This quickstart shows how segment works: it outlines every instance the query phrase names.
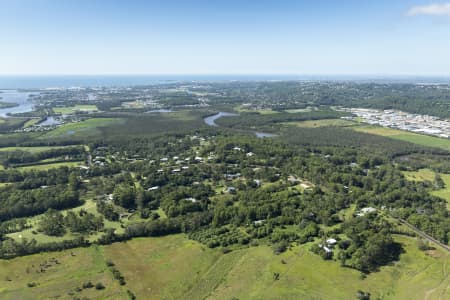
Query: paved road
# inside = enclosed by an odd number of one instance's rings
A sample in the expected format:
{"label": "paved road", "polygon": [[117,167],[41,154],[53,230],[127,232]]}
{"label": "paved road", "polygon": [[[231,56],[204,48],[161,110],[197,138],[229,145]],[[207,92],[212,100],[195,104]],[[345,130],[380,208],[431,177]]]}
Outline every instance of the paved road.
{"label": "paved road", "polygon": [[450,247],[440,242],[432,237],[426,233],[420,230],[411,224],[406,221],[402,219],[396,219],[400,222],[412,230],[417,234],[423,238],[431,242],[440,246],[448,252],[450,252]]}

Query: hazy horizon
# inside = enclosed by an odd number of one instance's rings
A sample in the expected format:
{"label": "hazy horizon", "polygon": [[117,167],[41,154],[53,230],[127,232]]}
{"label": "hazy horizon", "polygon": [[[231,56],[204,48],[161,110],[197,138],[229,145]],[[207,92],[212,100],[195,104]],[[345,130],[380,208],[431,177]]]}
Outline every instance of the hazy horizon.
{"label": "hazy horizon", "polygon": [[0,89],[33,89],[83,87],[117,87],[161,84],[165,84],[179,82],[225,82],[240,81],[244,82],[281,81],[316,81],[341,82],[349,81],[365,83],[396,83],[419,84],[450,84],[450,77],[440,76],[372,76],[328,75],[298,75],[240,74],[199,74],[145,75],[116,74],[116,75],[66,75],[0,75]]}

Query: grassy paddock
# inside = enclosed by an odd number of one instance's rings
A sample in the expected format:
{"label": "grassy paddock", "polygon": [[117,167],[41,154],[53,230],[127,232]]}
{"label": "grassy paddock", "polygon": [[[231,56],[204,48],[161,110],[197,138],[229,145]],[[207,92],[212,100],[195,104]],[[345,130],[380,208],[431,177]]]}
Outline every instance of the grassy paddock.
{"label": "grassy paddock", "polygon": [[405,131],[382,127],[372,126],[360,126],[356,127],[352,127],[352,129],[362,132],[371,134],[384,136],[395,139],[413,143],[415,144],[432,147],[436,147],[450,151],[450,139],[447,139],[414,133]]}
{"label": "grassy paddock", "polygon": [[77,112],[77,111],[88,112],[98,111],[98,109],[96,105],[74,105],[76,106],[64,107],[54,107],[52,108],[55,113],[66,114],[71,114]]}
{"label": "grassy paddock", "polygon": [[[429,254],[417,250],[416,239],[396,235],[395,239],[404,244],[406,252],[401,255],[400,261],[391,266],[384,267],[378,272],[372,273],[362,280],[358,271],[340,267],[337,261],[325,261],[308,250],[309,245],[295,247],[279,256],[274,256],[270,248],[266,247],[249,248],[211,295],[210,299],[230,299],[234,297],[241,299],[355,299],[357,290],[369,291],[374,299],[423,299],[427,296],[431,299],[444,299],[449,296],[448,289],[450,283],[448,262],[449,256],[438,250]],[[273,273],[280,273],[279,280],[274,280]],[[284,259],[285,265],[280,261]]]}
{"label": "grassy paddock", "polygon": [[23,129],[24,128],[30,127],[41,121],[41,119],[39,118],[34,118],[32,119],[31,119],[24,123],[26,124],[23,125]]}
{"label": "grassy paddock", "polygon": [[447,209],[449,209],[450,211],[450,174],[440,174],[440,175],[443,180],[445,184],[445,188],[437,190],[432,192],[433,195],[440,197],[447,200]]}
{"label": "grassy paddock", "polygon": [[339,126],[337,127],[355,126],[356,124],[357,123],[351,121],[340,119],[325,119],[321,120],[312,120],[297,122],[289,122],[284,124],[289,125],[293,125],[298,127],[307,128],[313,128],[329,126]]}
{"label": "grassy paddock", "polygon": [[429,169],[420,169],[422,170],[414,171],[404,171],[403,173],[406,179],[412,181],[428,181],[433,182],[434,179],[436,174],[435,172]]}
{"label": "grassy paddock", "polygon": [[37,147],[6,147],[0,148],[0,152],[22,151],[33,153],[37,153],[44,152],[49,150],[60,149],[69,146],[39,146]]}
{"label": "grassy paddock", "polygon": [[285,110],[285,112],[290,113],[294,113],[309,112],[312,110],[309,106],[308,108],[298,109],[289,109]]}
{"label": "grassy paddock", "polygon": [[[0,260],[0,299],[50,299],[54,298],[67,299],[73,299],[73,296],[79,297],[80,299],[86,297],[90,299],[127,299],[125,288],[120,286],[106,266],[105,259],[101,247],[92,247],[88,248],[79,248],[60,252],[44,253],[8,260]],[[94,284],[101,282],[106,288],[102,290],[96,290],[95,288],[83,289],[79,292],[75,291],[76,287],[81,287],[84,283],[90,281]],[[28,287],[27,283],[35,283],[36,287]],[[52,257],[57,260],[58,264],[51,261]],[[47,267],[40,266],[47,264]]]}
{"label": "grassy paddock", "polygon": [[276,111],[275,111],[269,108],[263,109],[248,109],[241,106],[238,106],[234,108],[235,111],[240,113],[245,112],[256,112],[262,115],[272,114],[276,114],[280,112]]}
{"label": "grassy paddock", "polygon": [[69,162],[63,162],[44,164],[38,164],[26,166],[17,167],[16,169],[24,171],[29,170],[47,170],[49,169],[63,167],[63,166],[70,167],[75,167],[79,166],[84,165],[84,162],[78,161],[71,161]]}
{"label": "grassy paddock", "polygon": [[[423,169],[416,171],[404,171],[403,173],[407,180],[418,181],[428,181],[433,182],[436,174],[437,173],[429,169]],[[447,201],[447,208],[450,209],[450,174],[445,174],[439,173],[440,177],[441,177],[445,184],[444,188],[432,191],[431,194],[442,198]]]}
{"label": "grassy paddock", "polygon": [[[426,252],[418,251],[416,238],[395,235],[395,239],[404,245],[405,252],[401,256],[399,261],[363,278],[357,270],[340,267],[338,261],[325,261],[309,251],[310,244],[295,246],[281,255],[274,255],[270,247],[264,246],[252,247],[224,254],[218,249],[210,249],[181,235],[172,235],[167,237],[151,238],[139,238],[123,243],[33,255],[0,262],[0,299],[45,299],[58,295],[68,298],[67,293],[88,280],[105,283],[106,289],[101,291],[90,289],[74,295],[81,297],[86,296],[93,299],[124,299],[124,293],[128,288],[140,299],[333,299],[355,299],[357,290],[369,291],[374,299],[446,299],[450,296],[449,255],[438,249]],[[106,260],[111,260],[122,274],[127,282],[126,286],[120,287],[112,280],[110,271],[105,267]],[[44,273],[36,273],[36,266],[52,257],[56,258],[62,263],[51,267]],[[38,282],[37,286],[33,288],[26,287],[28,282]],[[279,280],[274,280],[274,273],[279,273]]]}
{"label": "grassy paddock", "polygon": [[[81,235],[76,233],[71,233],[69,230],[62,236],[57,237],[53,236],[49,236],[37,231],[39,222],[43,214],[27,218],[27,224],[31,226],[31,228],[28,228],[21,231],[7,234],[6,236],[15,240],[19,242],[23,239],[35,239],[39,243],[56,242],[73,239]],[[68,211],[72,211],[78,214],[81,209],[85,210],[86,212],[94,214],[96,216],[100,215],[97,210],[95,202],[91,199],[86,199],[83,205],[74,208],[63,210],[61,211],[64,216],[66,216]],[[104,228],[112,228],[116,230],[116,233],[122,234],[125,230],[120,226],[121,222],[115,222],[104,219]],[[88,235],[82,235],[87,239],[91,241],[97,240],[102,234],[101,232],[95,232],[94,234]],[[142,221],[140,218],[136,221]]]}
{"label": "grassy paddock", "polygon": [[123,124],[124,120],[119,118],[92,118],[79,122],[75,123],[71,123],[65,124],[39,137],[39,139],[49,139],[85,137],[89,137],[101,135],[101,131],[100,128],[117,124]]}
{"label": "grassy paddock", "polygon": [[[174,235],[162,238],[147,238],[135,239],[126,243],[116,244],[105,247],[104,252],[106,257],[110,258],[125,277],[131,290],[135,293],[138,299],[183,299],[185,294],[193,289],[196,290],[204,284],[200,280],[210,269],[214,265],[221,255],[220,251],[210,249],[196,242],[187,239],[180,235]],[[196,296],[189,299],[201,299]]]}

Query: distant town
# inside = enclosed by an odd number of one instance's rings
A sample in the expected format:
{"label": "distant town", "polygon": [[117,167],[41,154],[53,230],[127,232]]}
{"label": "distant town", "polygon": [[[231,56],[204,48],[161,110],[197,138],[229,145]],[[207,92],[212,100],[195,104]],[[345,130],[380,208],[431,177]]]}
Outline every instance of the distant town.
{"label": "distant town", "polygon": [[342,109],[352,113],[356,116],[348,117],[344,117],[342,118],[355,120],[360,119],[369,124],[409,131],[436,136],[443,138],[450,138],[450,121],[444,120],[434,116],[415,114],[405,112],[396,110],[381,110],[357,108]]}

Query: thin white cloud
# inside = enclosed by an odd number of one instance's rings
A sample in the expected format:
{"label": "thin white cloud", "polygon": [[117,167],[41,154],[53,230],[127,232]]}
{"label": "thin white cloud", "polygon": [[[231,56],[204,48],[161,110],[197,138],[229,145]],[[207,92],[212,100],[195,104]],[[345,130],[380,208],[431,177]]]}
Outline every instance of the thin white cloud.
{"label": "thin white cloud", "polygon": [[407,13],[408,16],[428,15],[431,16],[446,16],[450,17],[450,2],[446,3],[439,3],[427,5],[418,6],[414,6],[409,9]]}

